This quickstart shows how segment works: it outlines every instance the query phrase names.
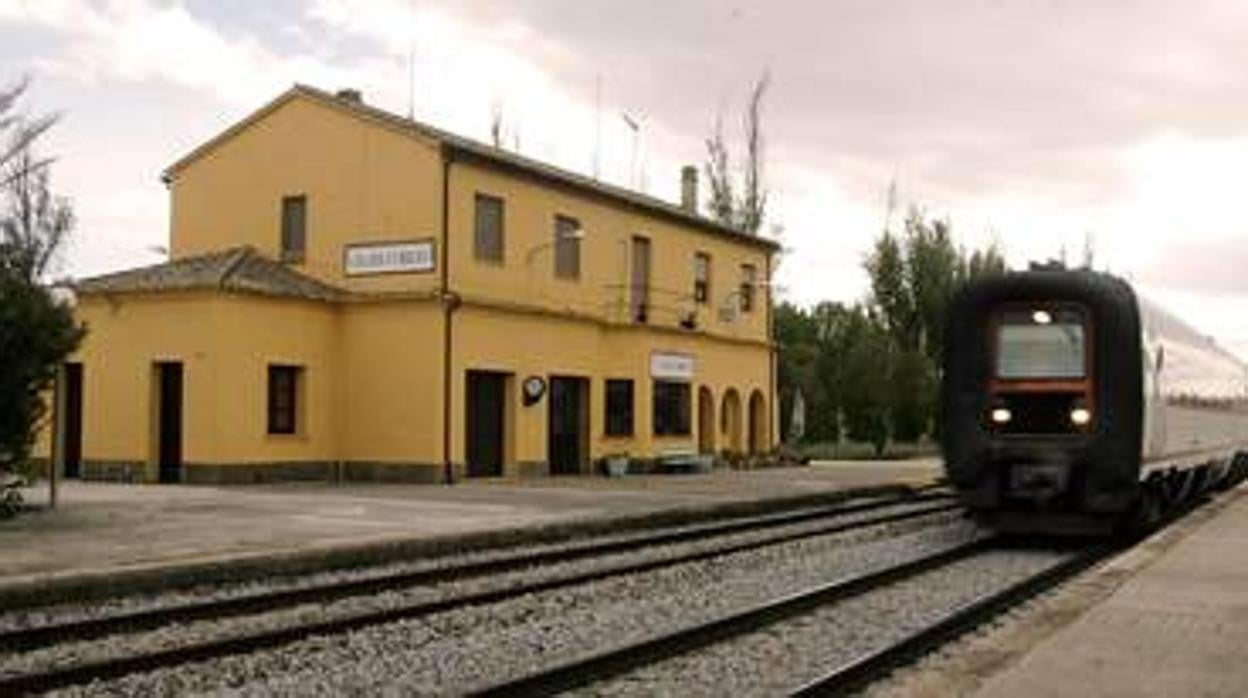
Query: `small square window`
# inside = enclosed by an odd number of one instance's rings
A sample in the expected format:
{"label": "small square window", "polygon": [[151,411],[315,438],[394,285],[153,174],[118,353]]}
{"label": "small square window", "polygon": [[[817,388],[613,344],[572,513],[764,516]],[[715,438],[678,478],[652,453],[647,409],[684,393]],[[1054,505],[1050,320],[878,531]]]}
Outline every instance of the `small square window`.
{"label": "small square window", "polygon": [[653,402],[654,434],[658,436],[687,436],[691,434],[691,390],[690,383],[682,382],[655,380],[653,386]]}
{"label": "small square window", "polygon": [[504,203],[501,198],[479,193],[475,196],[475,219],[474,256],[479,260],[494,262],[502,262],[504,258]]}

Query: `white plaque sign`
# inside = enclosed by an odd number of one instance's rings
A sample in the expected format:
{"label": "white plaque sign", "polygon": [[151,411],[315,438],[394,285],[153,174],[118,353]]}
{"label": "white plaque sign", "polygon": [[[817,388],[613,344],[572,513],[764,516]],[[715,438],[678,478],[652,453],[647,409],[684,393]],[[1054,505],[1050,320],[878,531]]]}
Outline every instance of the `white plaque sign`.
{"label": "white plaque sign", "polygon": [[694,377],[695,361],[692,356],[681,354],[657,352],[651,354],[651,377],[662,379],[690,380]]}
{"label": "white plaque sign", "polygon": [[344,266],[346,275],[386,274],[393,273],[416,273],[429,272],[435,270],[435,246],[432,238],[424,240],[360,244],[346,246]]}

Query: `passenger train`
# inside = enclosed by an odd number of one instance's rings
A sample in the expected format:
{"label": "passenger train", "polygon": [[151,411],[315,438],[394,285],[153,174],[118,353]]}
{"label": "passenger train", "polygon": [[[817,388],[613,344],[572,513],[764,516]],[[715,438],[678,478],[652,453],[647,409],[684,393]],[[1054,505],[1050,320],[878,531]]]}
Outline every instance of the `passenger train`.
{"label": "passenger train", "polygon": [[953,298],[947,322],[942,385],[942,447],[948,479],[976,517],[993,528],[1010,531],[1082,534],[1102,534],[1156,520],[1166,508],[1242,477],[1248,457],[1238,451],[1248,443],[1248,366],[1180,320],[1137,296],[1126,280],[1089,270],[1046,269],[1011,273],[972,281]]}

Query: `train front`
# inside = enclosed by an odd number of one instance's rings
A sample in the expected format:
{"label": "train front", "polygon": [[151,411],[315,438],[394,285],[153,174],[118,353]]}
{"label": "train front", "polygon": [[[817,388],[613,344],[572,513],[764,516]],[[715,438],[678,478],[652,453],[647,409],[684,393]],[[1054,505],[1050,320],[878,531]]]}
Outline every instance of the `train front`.
{"label": "train front", "polygon": [[952,303],[945,349],[942,438],[947,474],[967,505],[989,525],[1005,530],[1081,533],[1105,533],[1134,505],[1137,496],[1142,408],[1139,314],[1131,288],[1114,277],[1082,271],[1040,271],[1014,273],[972,282]]}

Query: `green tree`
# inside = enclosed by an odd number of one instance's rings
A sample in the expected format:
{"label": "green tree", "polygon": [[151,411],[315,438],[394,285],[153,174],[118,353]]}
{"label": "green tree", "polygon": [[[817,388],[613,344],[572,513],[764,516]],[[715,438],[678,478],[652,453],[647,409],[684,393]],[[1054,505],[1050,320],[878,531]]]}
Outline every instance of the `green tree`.
{"label": "green tree", "polygon": [[843,407],[843,417],[847,436],[851,439],[872,444],[878,457],[882,455],[891,435],[890,412],[892,394],[888,369],[892,362],[893,345],[888,333],[881,323],[861,307],[855,307],[846,317],[844,354],[840,401]]}
{"label": "green tree", "polygon": [[0,129],[9,140],[0,160],[0,192],[4,205],[0,213],[0,364],[5,367],[0,373],[0,469],[12,471],[27,461],[34,436],[49,412],[46,397],[61,361],[78,346],[84,330],[75,323],[70,307],[56,301],[44,281],[74,223],[69,202],[52,195],[50,187],[50,159],[39,159],[32,154],[35,141],[51,124],[49,118],[30,120],[12,112],[25,87],[25,82],[0,93]]}

